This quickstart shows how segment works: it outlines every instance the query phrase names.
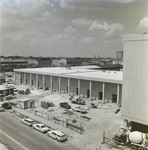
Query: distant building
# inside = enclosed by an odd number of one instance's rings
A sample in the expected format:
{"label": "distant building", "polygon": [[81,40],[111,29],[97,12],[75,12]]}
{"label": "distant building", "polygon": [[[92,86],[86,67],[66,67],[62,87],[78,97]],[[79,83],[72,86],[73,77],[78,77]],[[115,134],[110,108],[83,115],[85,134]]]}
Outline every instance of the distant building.
{"label": "distant building", "polygon": [[1,60],[0,63],[0,72],[12,72],[14,68],[15,69],[22,68],[26,68],[28,65],[28,61],[22,60]]}
{"label": "distant building", "polygon": [[52,61],[52,65],[53,67],[57,67],[61,66],[62,67],[67,65],[67,60],[65,58],[61,58],[59,59],[53,59]]}
{"label": "distant building", "polygon": [[72,66],[82,66],[83,59],[81,58],[68,58],[66,59],[67,61],[67,65]]}
{"label": "distant building", "polygon": [[123,61],[123,51],[117,51],[116,54],[116,58],[118,59],[122,59]]}
{"label": "distant building", "polygon": [[38,67],[51,67],[52,65],[52,60],[49,58],[40,58],[38,61]]}

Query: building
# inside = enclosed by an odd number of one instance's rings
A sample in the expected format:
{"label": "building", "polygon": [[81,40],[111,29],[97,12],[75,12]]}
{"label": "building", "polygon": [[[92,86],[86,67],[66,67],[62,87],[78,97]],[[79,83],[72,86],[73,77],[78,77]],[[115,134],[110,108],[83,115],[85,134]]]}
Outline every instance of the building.
{"label": "building", "polygon": [[116,58],[119,59],[123,60],[123,51],[117,51],[116,54]]}
{"label": "building", "polygon": [[14,94],[14,90],[13,87],[9,87],[5,85],[0,85],[0,99],[2,102],[3,98],[4,97],[9,95],[13,95]]}
{"label": "building", "polygon": [[20,108],[25,109],[34,108],[35,106],[34,100],[30,99],[22,99],[19,101],[20,107]]}
{"label": "building", "polygon": [[125,35],[124,38],[124,45],[123,74],[123,81],[122,102],[122,116],[125,120],[126,126],[129,120],[132,124],[132,130],[139,130],[142,132],[148,133],[148,37],[147,33],[142,35]]}
{"label": "building", "polygon": [[14,70],[12,69],[22,68],[26,68],[28,65],[28,61],[22,60],[1,60],[0,63],[0,72],[11,72]]}
{"label": "building", "polygon": [[49,58],[40,58],[38,61],[38,67],[51,67],[52,63],[52,60]]}
{"label": "building", "polygon": [[36,88],[41,87],[45,88],[46,87],[53,91],[59,91],[59,93],[67,93],[70,95],[77,95],[80,97],[86,97],[92,99],[99,99],[103,101],[103,102],[108,101],[113,102],[119,104],[121,103],[122,81],[122,72],[118,71],[107,71],[95,70],[88,66],[82,69],[82,65],[81,68],[73,67],[66,68],[62,67],[41,68],[23,69],[15,69],[15,74],[19,74],[20,80],[20,84],[26,84],[31,86],[35,86]]}
{"label": "building", "polygon": [[58,59],[53,59],[52,62],[52,66],[55,67],[59,67],[62,66],[60,67],[67,66],[67,60],[65,58],[62,58]]}

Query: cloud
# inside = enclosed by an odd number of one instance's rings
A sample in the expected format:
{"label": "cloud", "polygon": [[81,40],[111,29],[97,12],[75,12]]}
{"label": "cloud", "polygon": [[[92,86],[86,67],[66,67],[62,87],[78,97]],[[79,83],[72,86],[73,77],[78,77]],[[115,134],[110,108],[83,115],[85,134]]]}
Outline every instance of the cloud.
{"label": "cloud", "polygon": [[107,38],[116,37],[120,35],[123,31],[124,29],[124,25],[123,25],[119,23],[111,23],[113,24],[105,22],[103,23],[98,22],[100,21],[94,20],[92,24],[88,29],[88,30],[93,32],[97,32],[101,35],[102,35]]}
{"label": "cloud", "polygon": [[70,5],[66,2],[63,0],[61,0],[61,2],[59,4],[63,10],[64,9],[74,10],[76,8],[74,6]]}
{"label": "cloud", "polygon": [[75,24],[79,27],[87,27],[91,25],[93,21],[91,20],[89,20],[85,18],[77,18],[73,20],[72,23]]}
{"label": "cloud", "polygon": [[64,32],[67,34],[72,34],[76,32],[77,30],[71,26],[69,26],[65,28]]}
{"label": "cloud", "polygon": [[148,28],[148,17],[144,17],[144,18],[140,20],[138,29],[143,29]]}
{"label": "cloud", "polygon": [[124,29],[124,25],[117,23],[113,23],[115,24],[111,24],[109,30],[107,34],[107,37],[115,37],[116,35],[116,37],[120,35],[123,31]]}
{"label": "cloud", "polygon": [[74,39],[74,37],[69,35],[70,34],[63,33],[59,33],[61,34],[53,35],[49,36],[47,40],[46,39],[45,44],[72,44]]}
{"label": "cloud", "polygon": [[91,37],[85,37],[84,40],[85,43],[93,43],[94,39]]}

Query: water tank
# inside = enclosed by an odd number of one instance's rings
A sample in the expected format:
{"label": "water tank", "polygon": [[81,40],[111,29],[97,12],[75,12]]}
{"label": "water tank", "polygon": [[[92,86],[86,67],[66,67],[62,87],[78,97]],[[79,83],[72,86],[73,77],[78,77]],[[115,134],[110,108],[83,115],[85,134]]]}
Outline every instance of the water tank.
{"label": "water tank", "polygon": [[123,59],[123,51],[117,51],[116,54],[116,58],[121,59]]}

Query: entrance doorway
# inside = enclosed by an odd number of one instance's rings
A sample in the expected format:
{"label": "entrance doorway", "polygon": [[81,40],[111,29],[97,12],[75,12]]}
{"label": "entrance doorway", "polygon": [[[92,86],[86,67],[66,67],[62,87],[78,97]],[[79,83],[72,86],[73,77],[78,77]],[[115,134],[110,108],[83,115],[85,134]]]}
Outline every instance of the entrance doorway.
{"label": "entrance doorway", "polygon": [[112,102],[115,103],[117,102],[117,95],[116,94],[112,94]]}
{"label": "entrance doorway", "polygon": [[87,90],[87,97],[90,97],[90,90]]}
{"label": "entrance doorway", "polygon": [[99,92],[99,100],[102,100],[103,96],[102,98],[103,93],[101,92]]}
{"label": "entrance doorway", "polygon": [[33,85],[33,79],[31,85],[32,87]]}
{"label": "entrance doorway", "polygon": [[78,95],[78,88],[76,88],[76,95]]}
{"label": "entrance doorway", "polygon": [[67,87],[67,94],[68,92],[68,85]]}

